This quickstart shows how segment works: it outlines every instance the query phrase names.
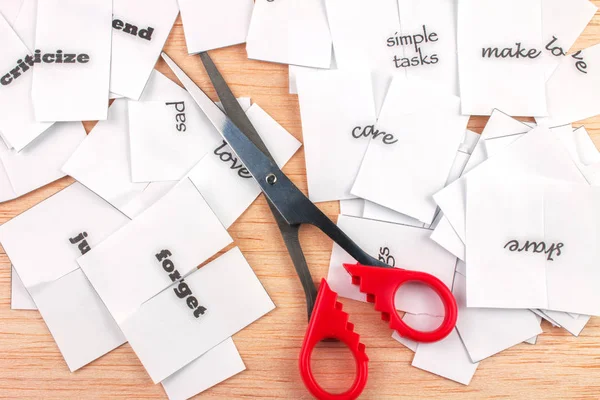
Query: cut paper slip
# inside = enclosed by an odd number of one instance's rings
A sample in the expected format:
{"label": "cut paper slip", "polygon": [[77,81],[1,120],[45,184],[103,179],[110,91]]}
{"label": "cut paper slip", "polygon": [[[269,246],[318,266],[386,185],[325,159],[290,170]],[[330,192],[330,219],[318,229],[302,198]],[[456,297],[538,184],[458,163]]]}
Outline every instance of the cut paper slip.
{"label": "cut paper slip", "polygon": [[[128,218],[80,184],[75,183],[9,221],[0,227],[0,240],[24,285],[38,308],[71,371],[75,371],[124,343],[125,339],[98,295],[79,268],[76,259],[91,249],[128,222]],[[37,242],[36,251],[31,251],[31,241]]]}
{"label": "cut paper slip", "polygon": [[504,308],[535,308],[589,315],[600,315],[600,297],[597,288],[600,283],[600,271],[597,267],[600,256],[596,245],[600,229],[600,223],[595,206],[600,199],[600,188],[531,178],[523,178],[515,183],[497,181],[493,184],[477,179],[470,179],[467,185],[467,303],[469,307]]}
{"label": "cut paper slip", "polygon": [[460,99],[451,95],[427,96],[429,85],[396,76],[391,85],[375,129],[380,134],[376,137],[371,135],[368,147],[351,191],[354,195],[381,205],[428,224],[432,223],[437,207],[432,196],[445,186],[457,152],[464,137],[469,117],[460,114]]}

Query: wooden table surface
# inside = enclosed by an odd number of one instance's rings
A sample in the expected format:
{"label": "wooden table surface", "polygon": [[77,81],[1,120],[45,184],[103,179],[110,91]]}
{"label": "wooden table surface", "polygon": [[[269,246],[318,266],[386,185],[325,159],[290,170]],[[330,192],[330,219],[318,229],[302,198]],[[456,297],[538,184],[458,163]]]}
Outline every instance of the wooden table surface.
{"label": "wooden table surface", "polygon": [[[362,399],[406,398],[464,399],[481,398],[533,398],[537,399],[600,398],[600,319],[593,318],[578,339],[544,322],[544,333],[535,345],[522,344],[481,362],[470,386],[464,386],[410,366],[414,354],[392,339],[390,330],[370,305],[346,300],[344,305],[368,349],[370,360],[370,377]],[[275,310],[233,337],[248,368],[245,372],[203,393],[199,397],[228,399],[239,398],[311,398],[299,379],[297,358],[306,326],[306,310],[303,292],[276,226],[262,195],[255,203],[231,228],[230,232],[277,306]],[[35,311],[10,311],[10,263],[4,251],[0,249],[0,399],[58,399],[167,398],[160,385],[154,385],[128,344],[124,345],[76,372],[70,373],[39,313]],[[237,96],[249,96],[295,136],[302,141],[300,116],[297,96],[289,95],[287,66],[248,60],[243,45],[211,51],[212,57]],[[315,354],[317,377],[325,388],[345,389],[353,377],[353,361],[346,349],[334,344],[328,350],[324,344]],[[187,57],[181,21],[178,20],[164,50],[211,96],[216,95],[197,57]],[[332,242],[315,229],[307,227],[302,230],[303,247],[314,278],[326,277]],[[0,204],[1,224],[74,182],[68,177],[16,200]],[[283,170],[306,192],[304,153],[302,148]],[[598,13],[574,47],[580,49],[600,42],[600,15]],[[598,146],[600,140],[600,116],[584,122]],[[320,204],[321,209],[335,221],[339,212],[338,202]],[[468,126],[480,133],[488,118],[472,118]],[[156,68],[174,78],[162,60]],[[89,132],[94,123],[85,123]]]}

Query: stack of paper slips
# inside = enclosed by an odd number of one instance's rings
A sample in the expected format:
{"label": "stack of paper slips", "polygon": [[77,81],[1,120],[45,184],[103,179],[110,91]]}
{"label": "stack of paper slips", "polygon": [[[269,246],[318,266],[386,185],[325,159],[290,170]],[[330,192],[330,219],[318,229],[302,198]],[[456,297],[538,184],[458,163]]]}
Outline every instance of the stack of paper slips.
{"label": "stack of paper slips", "polygon": [[[525,341],[535,345],[542,318],[578,336],[592,316],[600,315],[598,234],[600,219],[594,206],[600,198],[600,155],[584,127],[573,129],[572,124],[600,113],[600,44],[577,52],[570,50],[597,10],[589,0],[285,0],[196,0],[5,0],[0,6],[0,202],[12,200],[67,175],[78,181],[0,227],[0,242],[13,264],[11,304],[13,309],[38,309],[72,372],[128,341],[155,383],[161,382],[170,399],[186,399],[238,373],[245,368],[231,337],[275,307],[227,231],[261,193],[258,184],[185,90],[153,68],[180,11],[188,54],[244,43],[250,59],[289,65],[290,93],[298,93],[304,141],[309,198],[315,202],[340,201],[339,226],[368,253],[391,266],[427,272],[439,278],[455,295],[459,309],[457,328],[443,342],[416,344],[394,333],[392,337],[414,351],[413,366],[468,385],[481,361]],[[396,295],[396,306],[408,324],[422,330],[433,330],[443,318],[444,308],[435,293],[407,283]],[[280,167],[286,164],[302,144],[248,97],[237,99]],[[365,302],[341,264],[355,260],[334,244],[327,281],[340,296]],[[480,136],[467,129],[470,115],[490,116]],[[87,137],[81,121],[99,120]],[[514,116],[533,117],[536,123],[519,121]],[[30,243],[41,245],[32,253]]]}

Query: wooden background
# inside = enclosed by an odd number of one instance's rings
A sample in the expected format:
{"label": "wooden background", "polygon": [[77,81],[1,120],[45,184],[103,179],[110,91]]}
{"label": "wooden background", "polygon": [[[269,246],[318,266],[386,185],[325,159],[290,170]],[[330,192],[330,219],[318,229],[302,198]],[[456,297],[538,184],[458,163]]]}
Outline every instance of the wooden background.
{"label": "wooden background", "polygon": [[[414,354],[391,338],[391,332],[370,305],[344,300],[344,305],[367,347],[370,360],[370,378],[362,399],[409,398],[461,399],[486,398],[533,398],[537,399],[600,398],[600,319],[594,317],[578,339],[544,322],[544,332],[535,346],[522,344],[482,362],[470,386],[464,386],[409,366]],[[233,337],[248,368],[245,372],[203,393],[200,397],[225,399],[242,398],[310,398],[298,375],[297,358],[306,326],[306,310],[302,288],[262,195],[229,231],[277,305],[277,309]],[[160,385],[154,385],[130,347],[126,344],[75,373],[70,373],[38,311],[10,311],[10,263],[4,251],[0,249],[0,399],[58,399],[167,398]],[[302,141],[301,124],[297,97],[288,94],[287,66],[247,60],[244,45],[211,51],[212,57],[237,96],[249,96],[295,136]],[[318,349],[315,358],[319,361],[315,368],[319,380],[325,388],[344,389],[353,378],[353,360],[345,349],[333,344]],[[214,99],[214,92],[198,58],[187,56],[181,21],[178,20],[164,50]],[[332,243],[315,229],[303,227],[302,242],[315,281],[326,275]],[[5,222],[73,182],[68,177],[14,201],[0,204],[0,223]],[[301,148],[284,170],[301,189],[306,191],[304,152]],[[598,13],[574,47],[580,49],[600,42],[600,15]],[[584,122],[596,142],[600,142],[600,117]],[[334,220],[339,212],[338,202],[319,205]],[[488,118],[473,118],[468,126],[480,133]],[[161,61],[156,68],[173,78],[169,70]],[[89,132],[94,123],[85,123]]]}

